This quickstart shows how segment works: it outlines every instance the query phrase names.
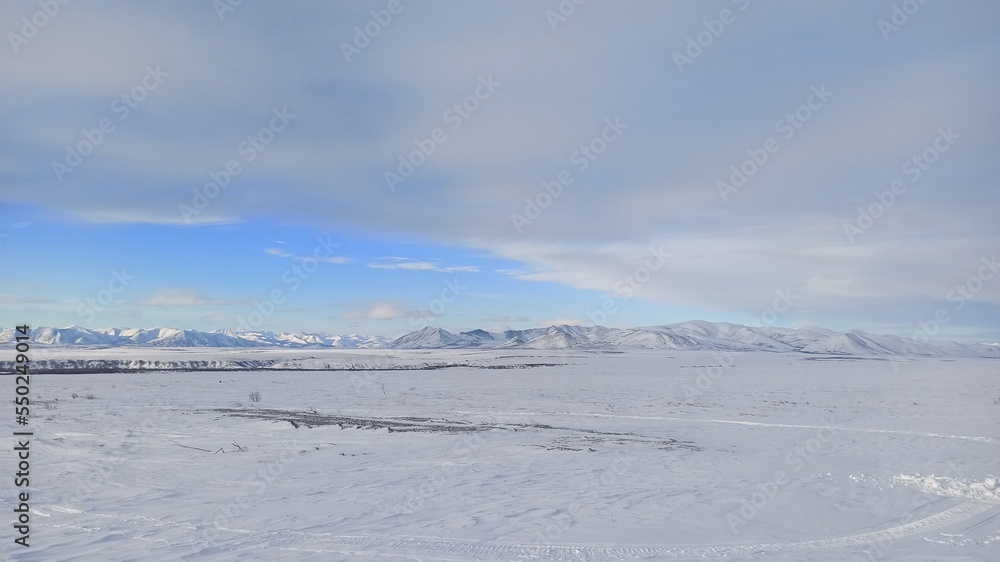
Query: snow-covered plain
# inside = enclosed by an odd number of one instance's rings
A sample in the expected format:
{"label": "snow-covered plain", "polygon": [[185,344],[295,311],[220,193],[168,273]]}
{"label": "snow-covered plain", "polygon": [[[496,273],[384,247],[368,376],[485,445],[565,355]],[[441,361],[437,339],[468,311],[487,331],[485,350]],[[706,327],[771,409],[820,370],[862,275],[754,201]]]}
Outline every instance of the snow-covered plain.
{"label": "snow-covered plain", "polygon": [[[1000,362],[988,359],[918,359],[903,361],[764,352],[519,350],[281,350],[287,360],[362,370],[153,372],[106,374],[47,374],[32,376],[32,547],[4,546],[10,559],[19,561],[168,560],[775,560],[794,561],[895,560],[1000,561],[1000,404]],[[209,363],[228,356],[232,350],[156,350],[162,357],[183,354]],[[12,513],[11,486],[0,491],[3,510]],[[114,350],[147,361],[152,349]],[[68,349],[60,355],[109,353]],[[278,352],[239,350],[241,356]]]}

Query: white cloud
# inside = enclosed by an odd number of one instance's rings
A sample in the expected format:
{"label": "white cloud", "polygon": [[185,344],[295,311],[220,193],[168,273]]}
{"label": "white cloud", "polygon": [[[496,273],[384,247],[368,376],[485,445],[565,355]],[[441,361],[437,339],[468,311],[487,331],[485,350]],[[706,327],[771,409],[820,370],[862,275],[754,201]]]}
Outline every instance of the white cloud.
{"label": "white cloud", "polygon": [[[427,26],[440,27],[437,13],[413,11],[353,64],[328,58],[370,16],[366,8],[348,3],[240,9],[238,25],[221,25],[197,6],[137,7],[75,6],[16,56],[0,57],[0,71],[9,90],[33,94],[0,98],[7,135],[20,140],[0,160],[8,185],[0,199],[103,223],[133,222],[202,228],[261,216],[472,248],[514,261],[502,272],[520,280],[549,282],[607,293],[635,266],[649,240],[666,244],[675,256],[637,294],[639,298],[725,311],[752,310],[777,288],[801,287],[803,303],[816,309],[866,312],[874,298],[919,297],[929,309],[994,246],[1000,190],[992,189],[998,143],[996,88],[997,42],[987,1],[952,6],[884,41],[873,22],[886,15],[885,7],[869,2],[800,6],[757,3],[680,76],[668,61],[709,15],[701,4],[647,3],[642,10],[622,10],[613,4],[588,3],[553,33],[535,2],[512,2],[450,5],[448,25],[429,37]],[[841,226],[898,177],[904,160],[926,147],[936,127],[952,125],[963,136],[854,246],[847,243]],[[247,133],[266,125],[272,107],[285,104],[300,116],[240,176],[188,225],[176,210],[232,157]],[[726,204],[714,185],[775,130],[776,121],[805,101],[810,85],[824,83],[835,93]],[[109,115],[117,127],[65,184],[59,184],[45,165]],[[382,176],[435,127],[444,126],[449,138],[392,194]],[[136,85],[146,66],[159,64],[171,74],[125,122],[108,113],[109,103]],[[480,75],[492,75],[502,86],[454,131],[442,121],[442,112],[472,92]],[[630,127],[582,172],[569,156],[599,133],[603,119],[618,116]],[[573,180],[519,235],[510,219],[563,170],[572,170]],[[478,273],[476,266],[385,258],[368,262],[370,269]],[[977,294],[977,301],[998,302],[997,283]],[[263,251],[282,259],[305,259],[271,246]],[[350,256],[330,256],[327,263],[351,264]],[[62,112],[50,111],[55,99],[65,106]],[[291,30],[303,41],[286,41]],[[183,30],[192,40],[176,43]]]}
{"label": "white cloud", "polygon": [[542,320],[539,324],[539,326],[544,327],[567,325],[575,326],[584,325],[588,325],[589,321],[579,318],[553,318],[551,319]]}
{"label": "white cloud", "polygon": [[184,307],[244,305],[247,301],[239,300],[214,299],[206,296],[196,289],[184,288],[165,288],[157,291],[145,298],[135,302],[136,305],[154,307]]}
{"label": "white cloud", "polygon": [[431,262],[423,261],[410,261],[405,258],[382,258],[390,261],[372,262],[368,264],[368,268],[379,269],[394,269],[416,271],[433,271],[449,273],[462,272],[479,272],[480,268],[473,266],[442,266]]}
{"label": "white cloud", "polygon": [[320,262],[336,264],[348,264],[353,262],[352,258],[344,256],[330,256],[315,258],[317,257],[302,256],[296,255],[287,251],[272,247],[264,248],[264,253],[278,257],[299,261],[303,261],[309,259],[314,259]]}
{"label": "white cloud", "polygon": [[349,321],[388,320],[403,318],[409,316],[411,313],[405,306],[395,301],[389,300],[374,300],[354,304],[350,309],[334,316],[334,319]]}
{"label": "white cloud", "polygon": [[328,263],[341,264],[348,264],[353,262],[353,259],[348,257],[342,256],[331,256],[333,257],[320,258],[319,261]]}
{"label": "white cloud", "polygon": [[523,323],[533,321],[529,318],[520,316],[496,315],[490,315],[478,319],[477,322],[489,323],[506,324]]}

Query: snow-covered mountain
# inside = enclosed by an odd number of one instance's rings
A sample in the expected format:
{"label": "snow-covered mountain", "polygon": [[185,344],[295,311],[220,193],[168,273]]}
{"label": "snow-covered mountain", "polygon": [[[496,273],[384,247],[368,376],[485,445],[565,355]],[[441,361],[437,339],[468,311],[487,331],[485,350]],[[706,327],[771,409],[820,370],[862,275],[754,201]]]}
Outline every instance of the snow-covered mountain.
{"label": "snow-covered mountain", "polygon": [[[64,328],[34,328],[31,332],[31,341],[40,344],[102,346],[112,347],[127,346],[172,347],[218,347],[229,348],[274,347],[298,348],[303,347],[341,348],[384,348],[390,340],[386,337],[358,335],[331,335],[315,333],[278,333],[263,331],[220,330],[208,332],[170,328],[135,329],[88,329],[75,326]],[[13,342],[15,335],[13,329],[0,330],[0,343]]]}
{"label": "snow-covered mountain", "polygon": [[[207,332],[169,328],[138,329],[38,328],[32,330],[32,340],[39,344],[109,347],[127,346],[249,348],[271,347],[294,348],[381,348],[414,349],[492,348],[503,349],[577,349],[610,350],[645,349],[796,352],[811,354],[857,356],[1000,357],[1000,345],[970,344],[943,341],[931,344],[892,335],[875,335],[856,330],[842,333],[815,327],[798,328],[754,327],[728,323],[690,321],[676,324],[628,329],[561,325],[542,328],[496,332],[477,329],[456,334],[440,328],[426,327],[394,339],[377,336],[222,330]],[[0,331],[0,344],[14,341],[13,329]]]}
{"label": "snow-covered mountain", "polygon": [[893,356],[1000,357],[1000,346],[983,344],[962,344],[953,342],[927,343],[891,335],[875,335],[856,330],[844,333],[813,327],[794,329],[770,327],[752,327],[735,324],[692,321],[675,324],[628,329],[561,325],[527,330],[511,330],[494,333],[478,330],[455,334],[439,328],[428,327],[405,335],[390,342],[387,347],[405,349],[471,348],[584,349],[606,350],[645,349],[796,352],[812,354],[855,356]]}

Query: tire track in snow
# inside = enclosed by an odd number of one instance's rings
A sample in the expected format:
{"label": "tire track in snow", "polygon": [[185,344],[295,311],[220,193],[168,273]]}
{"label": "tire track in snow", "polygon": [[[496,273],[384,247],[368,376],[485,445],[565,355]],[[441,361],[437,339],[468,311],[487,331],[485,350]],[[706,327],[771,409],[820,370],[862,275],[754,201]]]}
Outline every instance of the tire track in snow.
{"label": "tire track in snow", "polygon": [[[553,560],[572,562],[595,561],[617,561],[660,558],[697,557],[727,557],[740,554],[830,549],[875,544],[879,541],[896,540],[960,523],[996,508],[995,502],[967,501],[916,521],[881,530],[850,534],[824,539],[786,542],[675,546],[629,545],[547,545],[489,542],[473,540],[410,536],[356,535],[338,535],[287,530],[275,531],[219,528],[215,531],[229,532],[242,548],[276,548],[294,550],[312,550],[327,546],[330,552],[352,552],[360,555],[383,556],[386,549],[484,557],[488,559]],[[122,534],[135,539],[143,531],[159,530],[172,535],[178,531],[188,537],[198,528],[188,523],[163,521],[143,516],[133,517],[87,513],[73,515],[102,519],[116,519],[130,527],[128,533],[99,525],[95,528],[77,520],[74,524],[50,524],[45,526],[79,529],[92,533],[103,531],[110,534]],[[179,540],[171,544],[198,547],[199,542]],[[282,543],[294,543],[298,536],[310,545],[282,546]],[[167,542],[161,537],[142,539]],[[344,546],[365,550],[343,550]]]}
{"label": "tire track in snow", "polygon": [[584,417],[684,422],[699,423],[713,423],[765,427],[787,428],[826,429],[847,432],[896,434],[940,438],[955,439],[1000,444],[1000,440],[994,438],[981,436],[947,435],[949,434],[919,432],[915,431],[865,428],[858,428],[834,425],[784,424],[733,420],[698,418],[621,415],[594,413],[564,412],[485,412],[455,411],[454,414],[490,416],[567,416]]}
{"label": "tire track in snow", "polygon": [[439,552],[503,558],[554,560],[571,562],[599,560],[613,561],[641,559],[655,557],[666,558],[689,557],[727,557],[740,554],[828,549],[870,545],[878,541],[895,540],[952,525],[979,515],[996,507],[993,503],[969,501],[913,522],[877,531],[851,534],[825,539],[786,542],[680,546],[548,545],[533,545],[422,537],[344,536],[326,535],[326,539],[334,543],[366,548],[385,548]]}
{"label": "tire track in snow", "polygon": [[1000,513],[991,516],[983,520],[966,527],[954,534],[962,536],[972,531],[980,528],[992,522],[1000,517]]}

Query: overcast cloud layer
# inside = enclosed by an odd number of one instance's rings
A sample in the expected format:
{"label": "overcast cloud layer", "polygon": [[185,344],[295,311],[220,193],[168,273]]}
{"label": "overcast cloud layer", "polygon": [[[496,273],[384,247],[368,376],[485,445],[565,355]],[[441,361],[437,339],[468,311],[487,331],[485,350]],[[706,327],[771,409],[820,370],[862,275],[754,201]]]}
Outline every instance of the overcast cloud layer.
{"label": "overcast cloud layer", "polygon": [[[492,327],[571,319],[591,323],[604,300],[666,312],[657,320],[633,311],[607,317],[607,325],[681,321],[690,315],[744,323],[771,310],[777,325],[813,324],[911,335],[936,316],[946,335],[994,341],[1000,336],[1000,275],[994,278],[1000,235],[998,178],[1000,53],[1000,5],[995,2],[613,2],[405,1],[248,3],[222,11],[223,2],[71,3],[43,19],[35,2],[5,2],[0,9],[0,27],[8,40],[0,51],[0,201],[6,206],[0,252],[31,262],[0,274],[3,307],[53,323],[88,324],[74,312],[80,299],[102,285],[37,295],[53,270],[44,243],[29,258],[13,253],[22,212],[85,238],[96,229],[156,225],[164,239],[209,240],[223,228],[268,223],[453,249],[459,256],[389,255],[352,251],[348,239],[322,266],[364,269],[371,275],[414,275],[461,276],[472,292],[501,293],[472,310],[456,305],[436,323],[471,329],[481,319]],[[160,248],[93,247],[104,270],[158,253],[176,263],[177,273],[122,301],[118,310],[135,325],[187,320],[191,327],[234,325],[234,309],[268,295],[267,287],[237,295],[214,293],[179,247],[163,241]],[[347,326],[378,334],[414,327],[413,314],[438,291],[410,294],[407,283],[390,283],[377,295],[338,290],[314,303],[329,326],[303,312],[304,328],[333,330]],[[580,297],[538,314],[510,308],[519,292],[530,293],[552,284]],[[308,257],[313,248],[286,249],[272,239],[258,249],[277,269]],[[171,304],[201,308],[187,318],[164,314]],[[81,143],[97,145],[75,165],[72,153]],[[206,187],[232,162],[225,188]],[[518,282],[516,291],[497,288],[491,276]],[[127,323],[99,316],[96,324]]]}

